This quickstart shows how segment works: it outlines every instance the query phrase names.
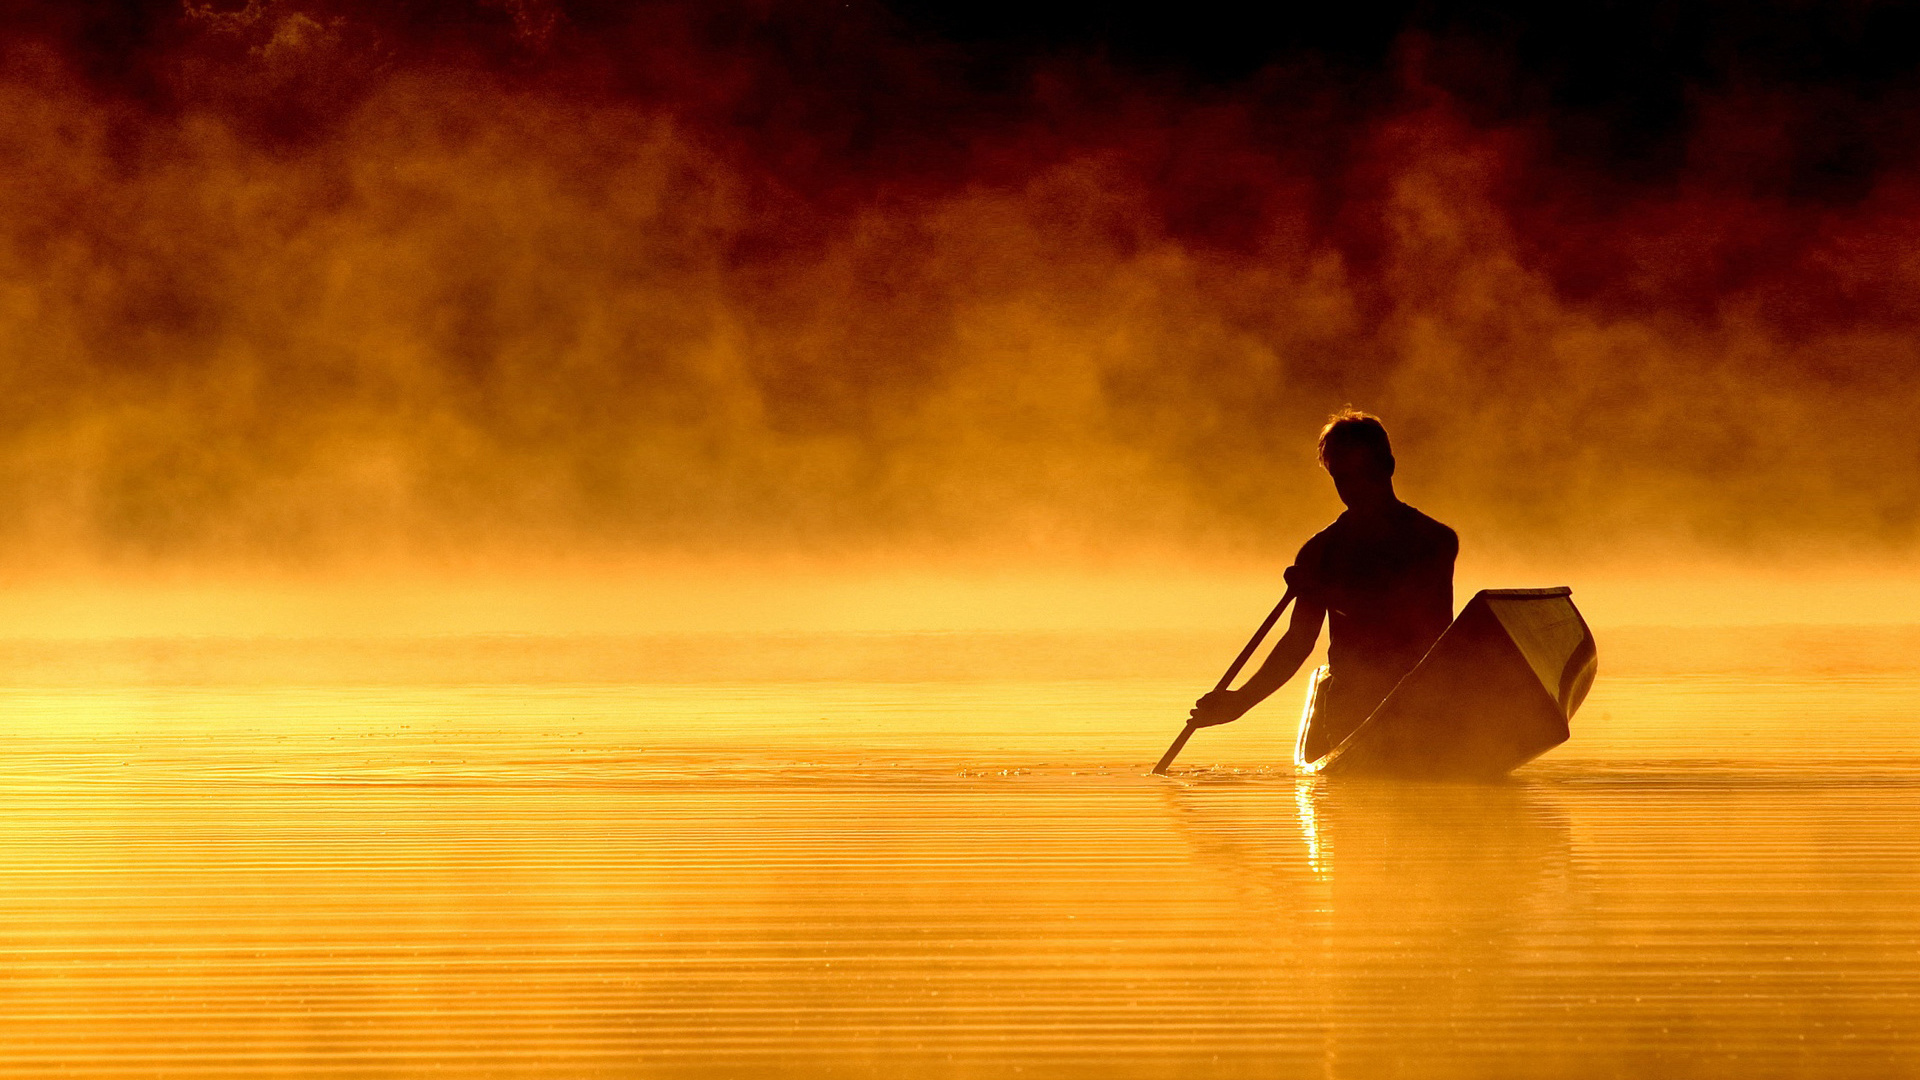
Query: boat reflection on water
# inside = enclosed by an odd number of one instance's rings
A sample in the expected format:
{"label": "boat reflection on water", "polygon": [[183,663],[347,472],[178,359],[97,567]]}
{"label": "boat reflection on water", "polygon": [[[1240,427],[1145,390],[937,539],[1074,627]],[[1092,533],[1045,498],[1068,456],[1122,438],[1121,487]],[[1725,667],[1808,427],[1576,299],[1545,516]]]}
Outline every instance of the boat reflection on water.
{"label": "boat reflection on water", "polygon": [[1295,799],[1304,854],[1333,890],[1339,916],[1374,934],[1382,924],[1432,928],[1453,945],[1483,929],[1482,943],[1529,915],[1557,909],[1570,887],[1571,833],[1567,814],[1552,795],[1527,784],[1478,785],[1335,782],[1316,777],[1297,780]]}
{"label": "boat reflection on water", "polygon": [[1318,1032],[1320,1072],[1335,1076],[1397,1076],[1415,1061],[1426,1060],[1435,1075],[1471,1075],[1479,1065],[1509,1065],[1542,1052],[1541,1000],[1558,996],[1568,972],[1556,965],[1558,947],[1585,908],[1568,810],[1555,792],[1524,782],[1486,785],[1392,782],[1301,777],[1199,783],[1167,794],[1177,828],[1193,849],[1193,860],[1237,897],[1247,924],[1240,946],[1269,958],[1273,977],[1288,981],[1287,1000],[1297,1028]]}
{"label": "boat reflection on water", "polygon": [[1557,794],[1532,783],[1466,784],[1396,782],[1298,777],[1215,778],[1167,791],[1171,820],[1196,853],[1196,861],[1240,881],[1245,892],[1274,896],[1283,884],[1317,883],[1332,889],[1342,911],[1377,933],[1373,911],[1393,911],[1392,921],[1403,921],[1419,908],[1448,911],[1449,935],[1459,934],[1458,916],[1482,914],[1503,918],[1561,900],[1570,886],[1570,822]]}

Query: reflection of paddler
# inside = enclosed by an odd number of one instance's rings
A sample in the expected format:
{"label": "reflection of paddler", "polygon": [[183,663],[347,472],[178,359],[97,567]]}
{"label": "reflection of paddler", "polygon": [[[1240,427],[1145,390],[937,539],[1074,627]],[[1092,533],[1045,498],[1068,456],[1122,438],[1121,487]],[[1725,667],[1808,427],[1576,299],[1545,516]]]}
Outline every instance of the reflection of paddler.
{"label": "reflection of paddler", "polygon": [[[1221,880],[1274,926],[1294,921],[1314,898],[1302,890],[1316,883],[1331,884],[1343,926],[1362,935],[1371,918],[1375,933],[1417,911],[1437,925],[1461,927],[1473,916],[1547,910],[1567,887],[1573,844],[1566,805],[1554,789],[1524,782],[1485,784],[1332,783],[1313,777],[1237,778],[1214,784],[1164,786],[1166,819],[1191,849],[1195,865],[1220,872]],[[1379,914],[1390,907],[1402,910],[1398,917]],[[1357,956],[1370,952],[1356,943]]]}
{"label": "reflection of paddler", "polygon": [[1442,633],[1452,618],[1452,572],[1459,545],[1454,531],[1397,499],[1393,485],[1395,463],[1385,428],[1376,417],[1347,409],[1331,418],[1320,434],[1319,456],[1347,510],[1303,546],[1286,578],[1296,602],[1289,627],[1260,669],[1239,689],[1218,689],[1200,698],[1190,716],[1192,728],[1234,721],[1276,691],[1296,673],[1316,645],[1323,619],[1329,624],[1328,677],[1318,690],[1315,723],[1303,757],[1317,759],[1364,721]]}

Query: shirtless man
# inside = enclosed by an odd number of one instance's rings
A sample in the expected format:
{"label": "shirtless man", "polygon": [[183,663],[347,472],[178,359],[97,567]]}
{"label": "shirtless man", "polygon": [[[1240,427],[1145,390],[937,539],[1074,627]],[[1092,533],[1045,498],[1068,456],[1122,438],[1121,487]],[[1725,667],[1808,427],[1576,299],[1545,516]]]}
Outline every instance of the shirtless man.
{"label": "shirtless man", "polygon": [[1296,673],[1316,645],[1323,619],[1330,623],[1329,678],[1323,686],[1303,754],[1306,761],[1317,760],[1361,723],[1433,644],[1452,619],[1452,571],[1459,544],[1453,530],[1398,500],[1392,484],[1395,464],[1386,430],[1377,417],[1345,409],[1331,418],[1320,434],[1319,456],[1347,510],[1303,546],[1285,576],[1296,598],[1290,625],[1261,668],[1239,690],[1218,690],[1201,697],[1190,715],[1193,726],[1208,726],[1234,721],[1276,691]]}

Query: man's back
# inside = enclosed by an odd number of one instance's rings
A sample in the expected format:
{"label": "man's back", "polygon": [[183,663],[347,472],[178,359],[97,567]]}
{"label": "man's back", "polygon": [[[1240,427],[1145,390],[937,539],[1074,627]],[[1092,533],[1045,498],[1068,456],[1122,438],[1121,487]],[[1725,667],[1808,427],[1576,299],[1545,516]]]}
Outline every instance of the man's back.
{"label": "man's back", "polygon": [[1390,506],[1364,516],[1350,510],[1303,545],[1290,578],[1303,601],[1327,609],[1330,638],[1328,652],[1330,676],[1317,711],[1315,742],[1329,747],[1358,725],[1420,659],[1452,619],[1452,571],[1459,544],[1454,530],[1397,500]]}

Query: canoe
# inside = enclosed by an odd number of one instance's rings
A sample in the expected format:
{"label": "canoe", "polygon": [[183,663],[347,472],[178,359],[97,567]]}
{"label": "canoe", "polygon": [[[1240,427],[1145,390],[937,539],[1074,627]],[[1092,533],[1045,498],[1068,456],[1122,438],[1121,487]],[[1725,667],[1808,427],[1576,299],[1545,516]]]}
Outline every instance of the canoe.
{"label": "canoe", "polygon": [[[1417,665],[1352,733],[1317,761],[1298,763],[1305,769],[1330,775],[1366,774],[1439,779],[1487,779],[1502,776],[1568,739],[1570,720],[1589,691],[1598,666],[1593,636],[1570,599],[1571,589],[1560,588],[1484,590],[1475,595]],[[1326,671],[1317,672],[1302,719],[1299,746],[1307,745]]]}

